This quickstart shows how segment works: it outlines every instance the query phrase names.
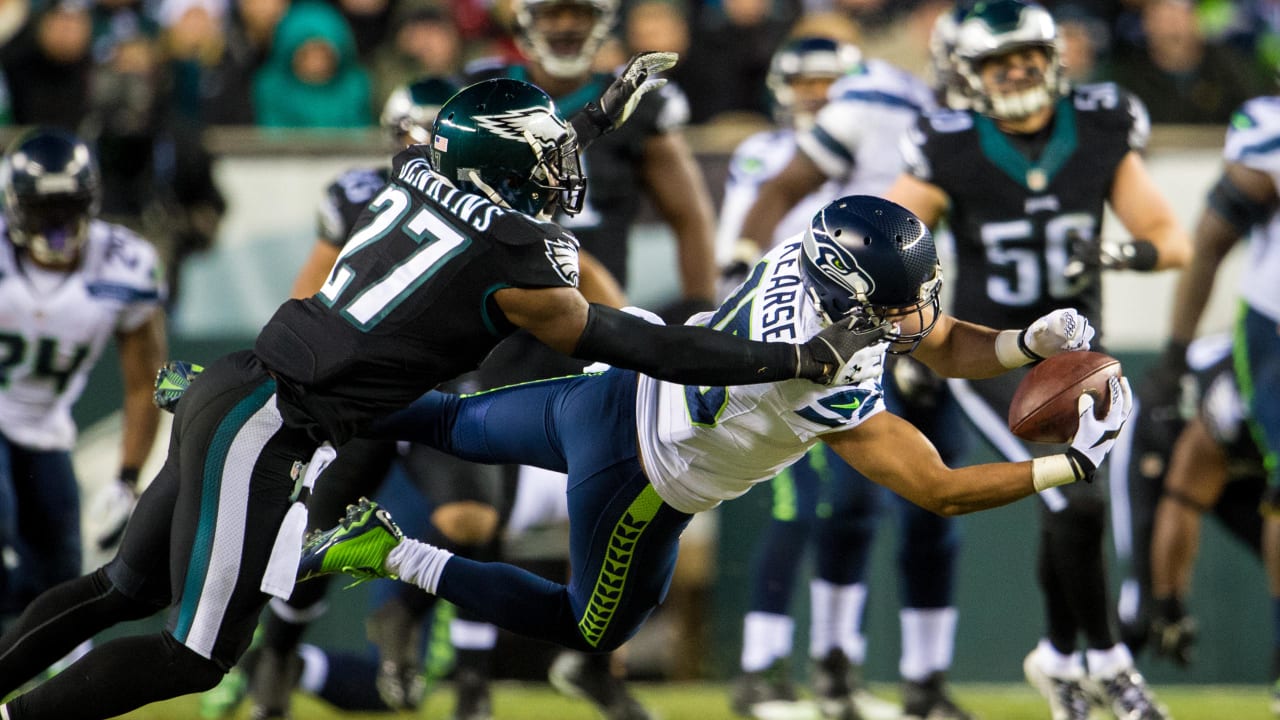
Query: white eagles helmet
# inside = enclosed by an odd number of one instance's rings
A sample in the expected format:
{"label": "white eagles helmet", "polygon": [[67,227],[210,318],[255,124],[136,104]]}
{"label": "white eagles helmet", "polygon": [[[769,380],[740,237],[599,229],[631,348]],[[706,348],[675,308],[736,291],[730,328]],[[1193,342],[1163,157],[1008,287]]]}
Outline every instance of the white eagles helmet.
{"label": "white eagles helmet", "polygon": [[[1036,3],[1023,0],[992,0],[978,3],[961,21],[957,30],[955,53],[956,70],[965,82],[966,90],[974,110],[997,119],[1016,120],[1025,118],[1043,109],[1067,91],[1054,20],[1048,11]],[[982,61],[1026,47],[1042,48],[1049,60],[1042,83],[1035,87],[1013,94],[998,94],[985,88],[979,73]]]}

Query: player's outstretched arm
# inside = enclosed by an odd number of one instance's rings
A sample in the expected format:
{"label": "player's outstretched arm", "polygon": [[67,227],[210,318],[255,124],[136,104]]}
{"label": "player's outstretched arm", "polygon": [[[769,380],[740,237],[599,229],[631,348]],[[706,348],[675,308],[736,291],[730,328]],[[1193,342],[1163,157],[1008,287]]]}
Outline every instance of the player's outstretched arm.
{"label": "player's outstretched arm", "polygon": [[942,376],[976,379],[994,376],[1063,352],[1089,350],[1095,331],[1086,317],[1073,309],[1060,309],[1047,314],[1022,329],[1001,331],[960,320],[948,315],[941,316],[933,331],[922,341],[912,355]]}
{"label": "player's outstretched arm", "polygon": [[752,384],[802,378],[825,384],[855,383],[879,373],[887,326],[854,329],[843,323],[834,324],[803,344],[760,342],[697,326],[662,326],[613,308],[587,303],[575,289],[567,288],[528,289],[509,288],[498,291],[494,297],[510,322],[526,329],[555,350],[581,359],[604,362],[643,373],[662,380],[691,385],[729,385]]}
{"label": "player's outstretched arm", "polygon": [[1131,395],[1126,380],[1113,378],[1110,388],[1111,406],[1102,420],[1094,419],[1092,397],[1083,394],[1080,402],[1081,424],[1073,441],[1064,453],[1016,463],[1002,462],[952,469],[945,464],[930,441],[909,422],[888,412],[880,412],[852,429],[823,436],[824,441],[852,466],[867,477],[916,504],[939,515],[951,516],[1004,505],[1048,488],[1090,478],[1093,472],[1114,443],[1117,434],[1132,410]]}

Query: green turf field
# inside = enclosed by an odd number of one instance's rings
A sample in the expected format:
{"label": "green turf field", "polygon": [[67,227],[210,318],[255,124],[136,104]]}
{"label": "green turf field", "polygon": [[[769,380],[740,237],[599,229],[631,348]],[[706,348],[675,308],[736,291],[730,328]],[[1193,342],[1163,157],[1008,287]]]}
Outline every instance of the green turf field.
{"label": "green turf field", "polygon": [[[1273,720],[1265,688],[1257,686],[1184,686],[1158,687],[1159,698],[1169,707],[1175,720]],[[665,720],[708,720],[734,717],[728,710],[725,685],[705,683],[685,684],[652,684],[636,683],[636,695]],[[585,703],[561,697],[547,686],[503,683],[497,685],[494,698],[496,720],[596,720],[600,717]],[[985,720],[1048,720],[1047,707],[1034,691],[1023,685],[976,685],[956,684],[955,697]],[[399,715],[343,713],[308,697],[298,696],[293,709],[296,720],[322,720],[412,717],[445,720],[451,709],[451,693],[439,689],[420,713]],[[154,705],[122,717],[130,720],[182,720],[199,718],[195,697],[188,697]],[[894,698],[893,687],[876,687],[878,694],[887,698]],[[248,706],[242,706],[233,719],[242,720],[248,717]],[[1097,720],[1112,716],[1094,713]]]}

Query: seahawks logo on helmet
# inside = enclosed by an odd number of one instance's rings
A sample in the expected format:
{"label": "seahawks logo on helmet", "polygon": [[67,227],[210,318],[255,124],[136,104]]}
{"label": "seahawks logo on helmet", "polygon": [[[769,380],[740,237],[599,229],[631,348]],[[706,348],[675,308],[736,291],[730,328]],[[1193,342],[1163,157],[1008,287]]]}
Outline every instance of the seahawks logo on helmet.
{"label": "seahawks logo on helmet", "polygon": [[857,258],[842,244],[834,239],[825,228],[820,230],[815,222],[813,229],[815,240],[821,238],[827,241],[814,243],[814,253],[811,259],[815,266],[831,279],[849,290],[852,298],[866,298],[875,292],[876,285],[875,280],[858,262]]}
{"label": "seahawks logo on helmet", "polygon": [[578,285],[579,275],[579,262],[578,258],[579,252],[577,243],[562,237],[545,239],[547,257],[551,262],[553,267],[559,276],[567,283],[575,287]]}
{"label": "seahawks logo on helmet", "polygon": [[513,140],[526,140],[529,135],[541,145],[555,144],[567,132],[567,124],[547,108],[534,106],[509,110],[496,114],[475,116],[474,120],[477,125],[502,138]]}

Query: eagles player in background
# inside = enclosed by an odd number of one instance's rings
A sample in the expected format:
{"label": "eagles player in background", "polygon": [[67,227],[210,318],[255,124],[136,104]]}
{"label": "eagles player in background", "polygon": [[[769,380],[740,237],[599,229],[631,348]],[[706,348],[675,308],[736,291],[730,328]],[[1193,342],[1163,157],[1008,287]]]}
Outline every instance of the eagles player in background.
{"label": "eagles player in background", "polygon": [[[148,703],[212,688],[245,651],[267,597],[292,593],[307,517],[305,499],[337,447],[358,434],[374,419],[405,406],[439,383],[475,367],[500,339],[523,327],[554,349],[694,385],[745,384],[801,377],[824,383],[855,383],[861,370],[857,354],[883,331],[857,332],[841,322],[803,343],[750,341],[699,327],[658,327],[611,308],[586,302],[577,289],[576,239],[545,218],[554,204],[574,213],[582,207],[583,180],[577,156],[577,131],[558,116],[551,98],[532,85],[512,80],[495,80],[467,87],[441,109],[429,147],[414,145],[396,156],[391,181],[371,202],[324,287],[314,297],[284,302],[249,349],[214,360],[191,385],[176,413],[167,461],[141,497],[116,557],[101,569],[48,590],[33,601],[0,641],[0,697],[7,695],[76,646],[111,625],[174,608],[166,630],[105,642],[45,683],[0,705],[0,716],[9,720],[75,720],[116,716]],[[623,123],[635,97],[653,88],[649,58],[642,54],[587,112],[585,132]]]}
{"label": "eagles player in background", "polygon": [[[813,128],[796,136],[796,150],[782,168],[763,183],[744,220],[731,275],[779,237],[787,216],[828,183],[838,183],[844,192],[883,192],[903,168],[897,142],[921,111],[932,109],[942,91],[883,61],[867,60],[831,87],[830,102],[817,113]],[[966,719],[969,715],[951,699],[945,677],[951,665],[958,614],[954,605],[954,571],[959,542],[955,522],[889,496],[900,522],[902,648],[899,662],[904,712],[908,718]],[[816,619],[828,618],[831,626],[816,634],[821,639],[812,647],[820,695],[841,696],[847,686],[857,694],[859,667],[865,657],[865,639],[858,628],[867,590],[863,578],[880,503],[864,477],[856,480],[833,477],[849,471],[843,461],[815,456],[842,506],[832,509],[832,517],[843,521],[822,523],[819,529],[829,535],[814,539],[820,553],[830,558],[811,587]],[[780,588],[787,557],[797,549],[795,527],[775,522],[764,542],[775,569],[761,578],[778,577],[754,602],[763,613],[749,615],[744,624],[744,674],[735,689],[737,710],[747,712],[751,704],[788,694],[785,685],[772,681],[779,674],[759,668],[789,649],[782,643],[765,650],[761,638],[786,636],[790,621],[783,612],[787,600]],[[884,385],[890,408],[919,424],[949,462],[962,455],[964,439],[947,421],[959,413],[940,379],[912,358],[892,358]],[[832,714],[849,714],[849,703],[825,702]],[[794,469],[797,477],[816,470],[804,458]],[[861,493],[848,491],[855,483],[865,490]]]}
{"label": "eagles player in background", "polygon": [[166,289],[157,254],[150,244],[126,228],[96,219],[101,190],[97,164],[87,144],[72,134],[49,128],[34,128],[16,138],[4,155],[0,178],[4,209],[0,222],[0,366],[0,554],[0,625],[6,626],[39,594],[82,573],[80,497],[71,456],[77,433],[71,409],[86,388],[90,372],[111,340],[115,340],[123,378],[122,444],[118,474],[92,503],[95,511],[122,506],[122,517],[109,528],[96,524],[95,545],[106,548],[115,543],[137,494],[138,474],[153,444],[159,415],[150,398],[155,369],[164,361],[166,342],[163,307]]}
{"label": "eagles player in background", "polygon": [[386,512],[367,500],[352,506],[338,527],[307,539],[298,578],[347,571],[359,577],[396,577],[479,613],[511,631],[586,651],[612,650],[631,636],[661,601],[673,574],[680,535],[695,513],[709,510],[767,480],[822,441],[870,477],[938,514],[958,514],[1006,504],[1044,488],[1086,479],[1104,458],[1132,405],[1126,380],[1112,379],[1106,418],[1096,419],[1089,395],[1079,398],[1081,425],[1065,453],[1032,461],[950,469],[922,433],[884,408],[878,382],[885,352],[914,353],[941,374],[990,377],[1031,361],[1015,349],[1021,342],[1044,356],[1088,348],[1093,331],[1073,310],[1058,310],[1023,330],[1000,331],[956,320],[939,312],[940,270],[929,230],[906,210],[878,197],[851,196],[835,200],[814,216],[807,232],[770,252],[716,312],[695,315],[689,322],[730,335],[808,338],[830,324],[849,325],[872,341],[855,355],[850,385],[835,390],[787,380],[733,388],[669,383],[618,367],[462,397],[433,391],[369,429],[373,435],[428,443],[478,462],[525,462],[568,474],[572,578],[561,585],[501,563],[478,563],[403,537]]}
{"label": "eagles player in background", "polygon": [[1236,327],[1235,369],[1251,417],[1249,425],[1267,468],[1268,487],[1261,508],[1263,516],[1263,557],[1274,612],[1272,710],[1280,715],[1280,457],[1280,293],[1275,279],[1280,276],[1280,156],[1273,145],[1280,128],[1280,98],[1272,96],[1251,99],[1232,116],[1224,148],[1225,169],[1209,194],[1195,231],[1195,250],[1176,287],[1170,329],[1170,348],[1163,356],[1165,383],[1185,371],[1185,347],[1196,331],[1215,284],[1218,269],[1225,255],[1247,234],[1251,239],[1240,283],[1242,303]]}
{"label": "eagles player in background", "polygon": [[[978,4],[958,25],[954,60],[974,110],[924,115],[902,144],[908,167],[887,193],[933,226],[945,218],[955,239],[957,274],[953,303],[958,316],[978,323],[1027,323],[1055,308],[1077,307],[1097,326],[1101,319],[1101,270],[1105,267],[1149,271],[1184,265],[1190,243],[1145,168],[1140,155],[1150,128],[1140,101],[1110,83],[1068,89],[1062,75],[1053,19],[1041,6],[1019,0],[994,0]],[[1023,663],[1028,679],[1047,697],[1055,720],[1083,720],[1089,716],[1092,695],[1105,698],[1117,716],[1132,720],[1164,718],[1111,624],[1103,552],[1107,502],[1100,485],[1079,484],[1043,492],[1038,575],[1046,605],[1047,635]],[[997,450],[1012,460],[1044,454],[1046,448],[1026,446],[1009,432],[1003,419],[1021,373],[993,380],[950,383],[964,411]],[[1102,255],[1103,211],[1108,203],[1133,239]],[[1084,653],[1078,651],[1079,635],[1084,635]]]}

